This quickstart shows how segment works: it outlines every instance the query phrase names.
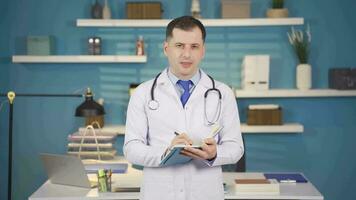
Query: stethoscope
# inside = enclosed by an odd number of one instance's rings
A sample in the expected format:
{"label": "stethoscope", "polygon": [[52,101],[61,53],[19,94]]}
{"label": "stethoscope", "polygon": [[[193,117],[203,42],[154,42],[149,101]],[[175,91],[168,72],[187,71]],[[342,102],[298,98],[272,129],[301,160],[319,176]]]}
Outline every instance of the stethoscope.
{"label": "stethoscope", "polygon": [[[205,119],[209,126],[210,125],[217,124],[215,123],[219,120],[221,112],[221,102],[222,96],[220,90],[215,87],[215,82],[213,78],[211,76],[207,75],[210,79],[212,83],[212,88],[207,89],[205,93],[204,94],[204,107]],[[219,99],[216,111],[213,118],[209,120],[208,116],[207,115],[206,102],[209,92],[213,92],[213,91],[217,92]],[[154,97],[154,91],[156,87],[157,83],[157,80],[161,74],[162,73],[160,73],[156,75],[156,76],[151,87],[150,93],[151,97],[151,99],[148,103],[148,106],[150,110],[157,110],[159,107],[159,103]]]}

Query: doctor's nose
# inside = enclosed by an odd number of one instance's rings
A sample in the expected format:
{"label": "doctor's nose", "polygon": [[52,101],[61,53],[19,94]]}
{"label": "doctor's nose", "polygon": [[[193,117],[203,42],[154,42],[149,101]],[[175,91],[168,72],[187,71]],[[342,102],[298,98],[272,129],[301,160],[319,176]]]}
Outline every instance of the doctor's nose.
{"label": "doctor's nose", "polygon": [[182,57],[186,58],[190,58],[191,56],[191,49],[187,47],[185,47],[182,51]]}

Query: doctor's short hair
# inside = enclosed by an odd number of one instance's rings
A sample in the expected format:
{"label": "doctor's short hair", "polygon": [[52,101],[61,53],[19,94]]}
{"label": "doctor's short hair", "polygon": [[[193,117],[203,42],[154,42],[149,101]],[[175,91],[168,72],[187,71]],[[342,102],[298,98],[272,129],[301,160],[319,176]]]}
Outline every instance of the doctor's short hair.
{"label": "doctor's short hair", "polygon": [[205,42],[206,35],[206,31],[204,25],[197,19],[191,16],[184,16],[173,19],[167,26],[166,31],[166,41],[168,41],[173,36],[172,33],[174,28],[176,28],[187,31],[191,30],[196,27],[197,27],[201,30],[203,39],[203,42]]}

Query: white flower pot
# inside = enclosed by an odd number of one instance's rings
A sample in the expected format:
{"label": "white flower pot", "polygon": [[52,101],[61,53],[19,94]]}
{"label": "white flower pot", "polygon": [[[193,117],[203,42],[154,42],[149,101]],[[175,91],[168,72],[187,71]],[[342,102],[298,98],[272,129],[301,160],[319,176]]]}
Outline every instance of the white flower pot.
{"label": "white flower pot", "polygon": [[300,64],[297,66],[296,75],[296,85],[297,89],[303,90],[307,90],[311,88],[312,84],[312,76],[311,65],[309,64]]}

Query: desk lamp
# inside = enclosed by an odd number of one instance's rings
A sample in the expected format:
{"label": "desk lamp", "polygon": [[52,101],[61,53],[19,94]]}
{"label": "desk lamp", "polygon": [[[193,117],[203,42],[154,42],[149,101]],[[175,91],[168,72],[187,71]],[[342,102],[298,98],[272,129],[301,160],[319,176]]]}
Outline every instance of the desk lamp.
{"label": "desk lamp", "polygon": [[104,107],[95,101],[93,99],[93,94],[89,88],[88,87],[85,96],[85,101],[80,105],[76,108],[75,116],[82,117],[93,117],[98,116],[106,114],[105,113]]}
{"label": "desk lamp", "polygon": [[12,200],[12,150],[13,120],[13,108],[15,100],[15,97],[81,97],[84,95],[80,94],[22,94],[16,93],[12,91],[7,92],[9,93],[0,93],[0,97],[7,97],[9,102],[9,120],[8,145],[9,143],[8,152],[8,190],[7,194],[8,200]]}

